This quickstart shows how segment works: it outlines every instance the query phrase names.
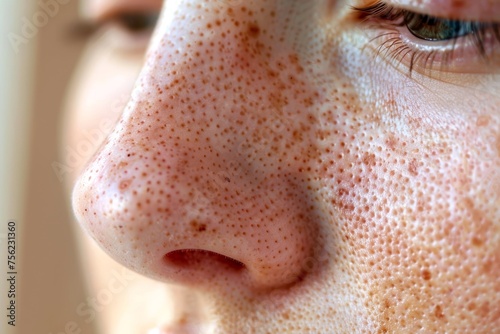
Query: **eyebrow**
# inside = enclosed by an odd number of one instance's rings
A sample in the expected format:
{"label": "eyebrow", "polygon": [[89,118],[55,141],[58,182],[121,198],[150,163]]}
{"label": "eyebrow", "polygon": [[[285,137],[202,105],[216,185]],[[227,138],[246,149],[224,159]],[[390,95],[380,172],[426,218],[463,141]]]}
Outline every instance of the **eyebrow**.
{"label": "eyebrow", "polygon": [[386,3],[392,5],[434,16],[465,20],[472,20],[492,22],[500,22],[500,0],[385,0]]}

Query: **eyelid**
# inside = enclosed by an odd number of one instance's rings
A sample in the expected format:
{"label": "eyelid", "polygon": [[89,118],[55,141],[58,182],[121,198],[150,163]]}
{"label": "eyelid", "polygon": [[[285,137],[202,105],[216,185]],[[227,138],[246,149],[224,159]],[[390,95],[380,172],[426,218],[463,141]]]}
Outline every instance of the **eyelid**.
{"label": "eyelid", "polygon": [[500,0],[387,0],[386,3],[392,6],[423,14],[426,14],[438,17],[444,17],[450,19],[469,21],[483,21],[500,23]]}

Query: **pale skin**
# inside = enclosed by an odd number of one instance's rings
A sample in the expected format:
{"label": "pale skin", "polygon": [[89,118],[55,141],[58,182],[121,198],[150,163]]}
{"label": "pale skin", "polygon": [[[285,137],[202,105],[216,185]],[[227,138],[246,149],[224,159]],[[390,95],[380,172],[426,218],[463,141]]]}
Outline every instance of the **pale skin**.
{"label": "pale skin", "polygon": [[[386,45],[410,45],[411,50],[446,47],[446,43],[421,41],[402,27],[382,28],[358,17],[350,6],[366,6],[374,1],[294,0],[212,1],[192,0],[142,1],[126,0],[88,0],[85,13],[95,20],[119,12],[162,12],[152,37],[117,38],[124,32],[91,42],[68,97],[65,144],[75,148],[98,128],[110,136],[86,152],[79,165],[67,175],[74,187],[72,201],[76,218],[86,233],[80,241],[91,290],[95,293],[109,284],[111,273],[125,267],[134,272],[126,288],[113,294],[114,301],[94,314],[103,333],[463,333],[495,333],[500,329],[500,42],[490,37],[485,60],[469,42],[452,56],[416,61],[409,72],[411,53],[394,53],[370,40],[388,31],[398,38]],[[393,1],[387,4],[420,13],[453,19],[493,23],[500,10],[498,1]]]}

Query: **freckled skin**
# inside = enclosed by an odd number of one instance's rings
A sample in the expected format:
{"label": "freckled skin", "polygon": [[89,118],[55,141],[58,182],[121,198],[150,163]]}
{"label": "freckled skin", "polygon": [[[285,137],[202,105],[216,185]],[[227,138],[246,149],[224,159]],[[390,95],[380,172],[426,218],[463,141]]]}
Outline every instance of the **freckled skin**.
{"label": "freckled skin", "polygon": [[[411,79],[383,62],[374,62],[370,52],[362,52],[363,38],[341,11],[325,0],[304,4],[297,1],[247,1],[243,4],[189,0],[168,1],[130,99],[114,130],[78,177],[73,194],[73,208],[80,224],[114,260],[135,271],[161,282],[184,286],[198,293],[204,314],[192,321],[213,324],[212,333],[493,333],[500,330],[500,95],[486,91],[437,82],[418,74]],[[186,318],[169,327],[172,333],[186,333]]]}

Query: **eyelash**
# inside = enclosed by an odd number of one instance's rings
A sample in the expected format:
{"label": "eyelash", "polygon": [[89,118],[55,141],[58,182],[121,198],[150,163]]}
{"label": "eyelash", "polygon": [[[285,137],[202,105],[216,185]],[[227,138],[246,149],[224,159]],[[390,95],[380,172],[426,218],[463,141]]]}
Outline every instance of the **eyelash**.
{"label": "eyelash", "polygon": [[[470,46],[465,43],[469,41],[473,43],[481,58],[487,62],[496,55],[495,43],[500,43],[500,23],[486,23],[482,22],[453,20],[416,13],[389,5],[382,1],[377,1],[374,5],[363,7],[353,7],[360,21],[374,24],[374,28],[386,31],[371,39],[369,43],[379,43],[377,50],[377,56],[384,52],[390,59],[399,60],[399,66],[405,59],[409,59],[408,68],[410,77],[417,64],[421,67],[423,71],[427,70],[431,73],[439,59],[441,70],[445,70],[450,66],[458,51],[464,52]],[[456,30],[451,37],[440,39],[425,39],[418,36],[410,29],[409,24],[422,27],[430,23],[441,23]],[[413,38],[425,43],[434,50],[420,50],[415,46],[402,38],[404,33],[399,30],[403,26]]]}

